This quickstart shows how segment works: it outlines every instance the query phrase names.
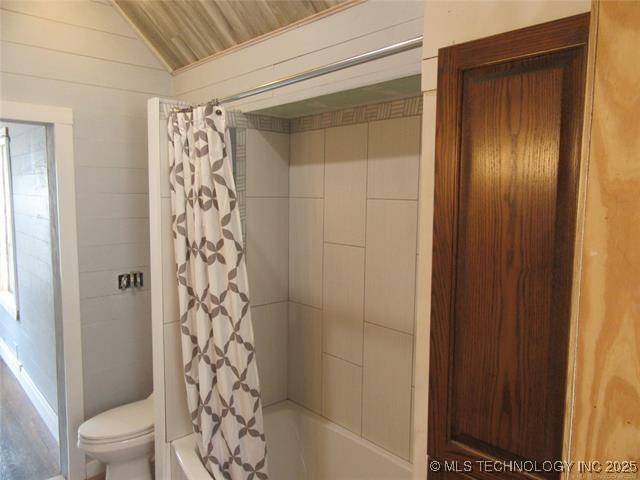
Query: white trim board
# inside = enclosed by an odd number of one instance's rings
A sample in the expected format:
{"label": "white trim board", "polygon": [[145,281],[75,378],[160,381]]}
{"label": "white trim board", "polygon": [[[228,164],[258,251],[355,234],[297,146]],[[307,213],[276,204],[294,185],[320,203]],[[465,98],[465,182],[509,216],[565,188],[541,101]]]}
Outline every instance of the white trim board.
{"label": "white trim board", "polygon": [[11,349],[1,337],[0,340],[0,356],[18,381],[27,396],[57,443],[59,443],[58,424],[58,417],[56,413],[39,390],[22,364]]}
{"label": "white trim board", "polygon": [[77,429],[84,420],[84,401],[79,288],[79,267],[78,258],[74,152],[73,141],[73,109],[55,106],[0,100],[0,117],[4,120],[45,124],[51,129],[55,179],[56,231],[58,279],[56,280],[60,306],[56,306],[56,326],[58,369],[58,398],[61,462],[67,480],[81,480],[86,478],[86,468],[85,455],[77,446]]}

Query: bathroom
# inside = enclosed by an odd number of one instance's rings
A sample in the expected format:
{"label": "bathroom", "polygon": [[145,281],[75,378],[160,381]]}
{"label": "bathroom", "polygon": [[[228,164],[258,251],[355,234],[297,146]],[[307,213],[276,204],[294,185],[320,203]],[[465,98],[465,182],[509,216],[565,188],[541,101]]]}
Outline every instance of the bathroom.
{"label": "bathroom", "polygon": [[[617,478],[637,478],[639,360],[631,272],[639,259],[632,249],[635,228],[607,214],[609,204],[636,217],[630,195],[640,180],[631,166],[636,135],[620,103],[607,97],[612,87],[601,79],[602,71],[616,71],[616,86],[632,98],[638,75],[607,48],[631,54],[640,21],[636,2],[544,1],[521,2],[377,1],[244,2],[32,1],[2,0],[1,121],[45,124],[55,141],[50,147],[56,189],[49,193],[59,230],[60,310],[53,333],[59,405],[59,478],[70,480],[261,478],[303,480],[464,478],[464,472],[442,473],[438,468],[456,460],[617,461],[624,465]],[[527,85],[540,100],[532,122],[562,139],[535,154],[551,160],[539,175],[557,176],[559,201],[532,172],[465,169],[464,158],[492,162],[491,148],[507,144],[503,123],[482,116],[499,90],[491,67],[514,64],[537,80]],[[222,304],[237,331],[221,344],[219,326],[212,322],[212,343],[226,352],[211,378],[204,365],[211,361],[201,349],[208,335],[189,305],[218,311]],[[506,288],[491,275],[513,280],[512,264],[492,255],[517,236],[534,236],[521,258],[526,271],[521,290]],[[210,401],[208,383],[224,384],[225,367],[246,361],[234,407]],[[222,458],[216,440],[207,454],[206,435],[215,436],[217,422],[226,433],[240,431],[239,445],[259,445]],[[181,210],[205,218],[206,246],[183,241]],[[197,278],[179,268],[199,257],[209,266],[199,266],[220,283],[194,300]],[[508,198],[534,216],[515,227],[495,198]],[[211,178],[182,175],[194,155],[210,155]],[[563,472],[492,474],[474,470],[470,478],[560,478]],[[526,280],[540,287],[522,310],[514,306],[528,291]],[[610,149],[618,149],[620,162],[607,174]],[[185,184],[203,181],[195,204]],[[527,139],[509,145],[526,159]],[[482,221],[506,221],[504,230],[484,228]],[[2,470],[8,456],[0,458],[0,479],[22,480]],[[205,119],[206,129],[192,134],[193,118]],[[575,160],[575,169],[564,170],[564,156]],[[518,98],[527,109],[536,107],[524,94]],[[616,318],[615,328],[603,328],[605,318]],[[460,119],[450,112],[458,97]],[[562,228],[553,236],[554,214]],[[614,405],[610,424],[604,406]]]}
{"label": "bathroom", "polygon": [[[413,342],[417,237],[417,211],[422,98],[418,95],[406,97],[406,93],[419,92],[419,77],[415,76],[336,95],[332,94],[249,114],[232,113],[232,146],[236,190],[244,236],[256,355],[267,434],[270,475],[283,479],[307,478],[305,464],[332,469],[319,474],[332,479],[340,472],[350,478],[410,478]],[[175,274],[167,157],[161,150],[158,172],[150,168],[150,175],[160,177],[159,218],[152,215],[150,228],[163,230],[160,245],[151,244],[158,263],[162,265],[163,289],[156,305],[152,294],[153,322],[157,305],[162,327],[157,342],[163,345],[164,367],[153,371],[163,376],[165,396],[164,402],[166,444],[184,439],[192,428],[185,397],[177,293],[173,283]],[[336,458],[328,462],[293,454],[301,463],[291,460],[297,435],[290,424],[297,422],[317,422],[325,431],[311,433],[310,442],[324,442],[337,448]],[[374,99],[401,97],[394,100],[339,109],[334,107],[357,96],[360,104],[367,95]],[[393,224],[404,234],[394,236],[388,225]],[[333,434],[337,439],[312,437]],[[161,113],[159,129],[167,123]],[[365,456],[359,465],[352,457]],[[295,118],[282,117],[293,110]],[[297,117],[305,111],[319,112]]]}

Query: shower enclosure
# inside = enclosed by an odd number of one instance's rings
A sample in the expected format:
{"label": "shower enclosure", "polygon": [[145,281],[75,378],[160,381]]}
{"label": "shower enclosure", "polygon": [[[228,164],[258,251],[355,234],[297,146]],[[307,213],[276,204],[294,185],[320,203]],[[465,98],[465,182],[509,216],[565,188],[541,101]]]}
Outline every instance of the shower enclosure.
{"label": "shower enclosure", "polygon": [[[247,262],[255,342],[269,456],[270,478],[280,480],[360,478],[403,479],[411,477],[413,362],[417,244],[419,158],[422,103],[416,79],[395,84],[394,89],[370,89],[368,104],[341,108],[336,96],[256,113],[229,112],[235,180],[240,207]],[[156,407],[156,473],[158,478],[209,478],[197,456],[187,407],[180,344],[166,144],[166,115],[177,103],[154,98],[149,102],[151,259],[155,391],[163,390]],[[390,91],[407,84],[416,85],[412,95],[381,102]]]}

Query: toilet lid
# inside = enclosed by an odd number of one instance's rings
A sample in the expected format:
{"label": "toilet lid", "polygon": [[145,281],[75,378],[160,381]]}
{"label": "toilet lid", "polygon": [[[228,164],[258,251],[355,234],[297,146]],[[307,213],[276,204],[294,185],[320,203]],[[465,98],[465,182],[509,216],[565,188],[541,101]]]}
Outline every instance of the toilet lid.
{"label": "toilet lid", "polygon": [[122,440],[138,437],[154,431],[154,424],[153,399],[151,396],[144,400],[124,405],[104,412],[84,422],[80,427],[78,431],[79,436],[86,440],[93,442],[104,442]]}

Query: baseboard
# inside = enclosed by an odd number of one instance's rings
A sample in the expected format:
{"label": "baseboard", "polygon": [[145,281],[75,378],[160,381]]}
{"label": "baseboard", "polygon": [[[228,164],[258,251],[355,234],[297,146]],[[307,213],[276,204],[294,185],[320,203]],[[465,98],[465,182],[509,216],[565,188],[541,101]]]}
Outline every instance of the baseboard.
{"label": "baseboard", "polygon": [[8,346],[4,340],[0,338],[0,356],[4,361],[18,381],[27,396],[52,435],[59,444],[59,430],[58,417],[45,398],[39,390],[21,363],[16,356],[14,351]]}
{"label": "baseboard", "polygon": [[90,479],[101,474],[105,471],[105,465],[97,460],[93,459],[86,463],[86,479]]}

